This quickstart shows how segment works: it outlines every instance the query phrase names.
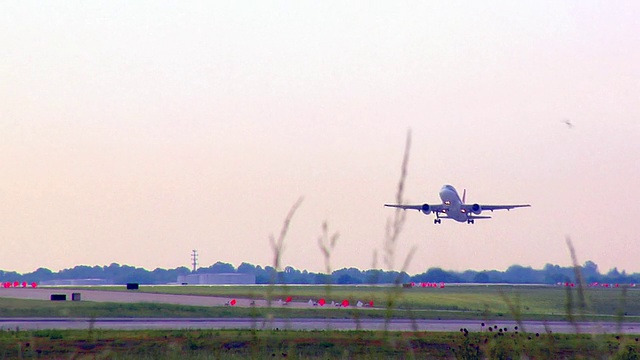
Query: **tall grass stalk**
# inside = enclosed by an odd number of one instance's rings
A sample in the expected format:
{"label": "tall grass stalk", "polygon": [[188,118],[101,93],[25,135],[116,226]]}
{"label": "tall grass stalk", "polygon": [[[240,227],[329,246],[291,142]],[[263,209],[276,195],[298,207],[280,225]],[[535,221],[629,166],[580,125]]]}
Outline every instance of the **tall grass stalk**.
{"label": "tall grass stalk", "polygon": [[317,242],[321,252],[323,256],[325,268],[325,297],[326,301],[330,301],[331,297],[332,279],[331,255],[336,245],[337,241],[339,237],[339,233],[336,232],[330,235],[329,232],[328,222],[325,220],[322,225],[322,234],[318,238]]}
{"label": "tall grass stalk", "polygon": [[[406,211],[396,207],[393,217],[387,220],[385,231],[385,236],[383,246],[383,260],[386,267],[390,270],[395,269],[395,259],[396,247],[406,219]],[[387,333],[394,309],[403,291],[402,282],[402,275],[407,269],[416,250],[414,245],[410,250],[402,265],[402,267],[395,279],[393,285],[387,293],[385,308],[385,317],[384,330]],[[406,139],[399,180],[397,186],[395,200],[397,204],[402,204],[405,202],[404,195],[405,184],[408,172],[408,165],[410,156],[411,142],[411,131],[408,129]],[[417,327],[414,322],[415,329]]]}
{"label": "tall grass stalk", "polygon": [[286,216],[279,234],[277,238],[272,234],[269,237],[270,244],[273,252],[273,264],[274,270],[271,275],[270,282],[266,292],[267,304],[270,309],[272,306],[272,297],[275,284],[278,282],[278,273],[281,268],[281,261],[284,250],[284,241],[288,232],[292,219],[303,200],[301,196],[292,206]]}
{"label": "tall grass stalk", "polygon": [[[396,207],[393,218],[387,220],[386,226],[386,230],[383,247],[383,260],[386,266],[389,270],[393,270],[395,262],[395,248],[406,219],[406,211]],[[409,157],[411,144],[411,131],[408,131],[405,146],[401,168],[401,172],[397,187],[395,199],[397,204],[404,204],[404,191],[408,168]]]}
{"label": "tall grass stalk", "polygon": [[524,334],[526,331],[522,317],[522,311],[520,303],[520,296],[517,294],[515,298],[515,305],[509,298],[504,291],[500,290],[500,296],[507,306],[509,311],[518,325],[518,327]]}
{"label": "tall grass stalk", "polygon": [[584,318],[587,306],[586,298],[585,294],[586,284],[582,275],[581,267],[578,262],[575,250],[572,243],[571,239],[567,236],[566,242],[569,249],[573,266],[578,298],[578,311],[582,321]]}
{"label": "tall grass stalk", "polygon": [[[269,237],[271,248],[273,252],[273,272],[271,275],[270,282],[266,290],[267,307],[269,311],[263,322],[262,327],[271,334],[271,330],[274,316],[271,312],[272,307],[273,295],[275,285],[278,281],[278,274],[281,268],[281,261],[285,246],[285,239],[289,229],[293,217],[303,201],[301,196],[291,207],[286,216],[277,239],[272,233]],[[259,339],[255,328],[252,333],[253,341],[252,357],[256,358],[260,357],[260,353],[266,348],[273,348],[277,346],[277,339],[272,336],[268,336],[263,340]]]}

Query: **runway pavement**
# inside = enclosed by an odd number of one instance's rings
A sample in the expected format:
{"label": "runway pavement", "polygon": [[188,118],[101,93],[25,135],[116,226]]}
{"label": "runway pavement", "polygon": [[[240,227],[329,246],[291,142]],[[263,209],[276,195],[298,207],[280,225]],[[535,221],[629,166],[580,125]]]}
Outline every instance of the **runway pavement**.
{"label": "runway pavement", "polygon": [[[265,320],[261,319],[235,318],[99,318],[95,319],[83,318],[0,318],[0,330],[75,329],[101,329],[122,330],[155,329],[257,329],[302,330],[306,331],[319,330],[367,330],[372,331],[385,329],[385,321],[381,319],[365,319],[358,321],[351,319],[309,319],[301,318]],[[535,321],[525,321],[517,328],[518,324],[512,321],[489,323],[482,327],[481,321],[449,320],[413,320],[398,319],[389,322],[387,329],[391,331],[409,331],[454,332],[464,328],[471,332],[489,332],[492,326],[492,332],[505,331],[510,334],[515,331],[542,334],[549,331],[555,333],[620,334],[640,334],[640,323],[584,322],[574,324],[556,321],[549,322]]]}

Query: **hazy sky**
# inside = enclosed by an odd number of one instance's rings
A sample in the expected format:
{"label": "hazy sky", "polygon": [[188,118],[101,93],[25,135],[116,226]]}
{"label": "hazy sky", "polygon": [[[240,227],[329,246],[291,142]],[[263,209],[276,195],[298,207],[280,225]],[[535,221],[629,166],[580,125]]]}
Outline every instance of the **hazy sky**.
{"label": "hazy sky", "polygon": [[[571,265],[565,238],[571,236],[580,262],[593,259],[604,272],[615,266],[630,272],[640,272],[640,2],[634,1],[383,1],[207,1],[1,2],[0,13],[0,269],[30,272],[41,266],[56,270],[77,265],[107,265],[113,262],[148,268],[189,266],[191,249],[198,249],[202,267],[216,262],[273,264],[268,234],[277,234],[290,207],[301,196],[305,197],[290,226],[282,264],[317,272],[325,269],[317,241],[324,220],[340,237],[331,258],[332,267],[371,268],[376,249],[381,256],[386,222],[394,213],[382,204],[394,201],[407,129],[412,129],[412,144],[405,196],[410,203],[437,202],[440,187],[447,183],[468,191],[467,201],[492,204],[531,203],[531,208],[493,213],[494,219],[470,225],[448,221],[434,226],[433,217],[410,211],[396,250],[397,269],[413,245],[417,247],[408,271],[415,274],[436,266],[452,270],[505,269],[513,263],[540,268],[547,263]],[[570,119],[574,126],[571,130],[562,119]]]}

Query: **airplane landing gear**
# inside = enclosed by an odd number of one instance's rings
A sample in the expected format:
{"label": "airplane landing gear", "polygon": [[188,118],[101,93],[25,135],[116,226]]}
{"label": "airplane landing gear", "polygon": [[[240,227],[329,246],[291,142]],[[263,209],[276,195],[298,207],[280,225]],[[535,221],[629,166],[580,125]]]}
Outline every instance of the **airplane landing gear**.
{"label": "airplane landing gear", "polygon": [[468,219],[467,222],[469,224],[474,224],[474,219]]}
{"label": "airplane landing gear", "polygon": [[434,220],[434,224],[439,224],[441,223],[441,219],[437,218],[435,219]]}

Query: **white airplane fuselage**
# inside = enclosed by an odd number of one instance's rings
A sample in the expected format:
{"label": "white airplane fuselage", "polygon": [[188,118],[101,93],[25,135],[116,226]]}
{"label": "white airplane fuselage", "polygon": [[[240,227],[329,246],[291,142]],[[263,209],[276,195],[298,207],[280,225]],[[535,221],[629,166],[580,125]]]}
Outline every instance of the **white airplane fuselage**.
{"label": "white airplane fuselage", "polygon": [[450,185],[444,185],[441,189],[439,193],[442,203],[445,209],[444,213],[450,218],[459,222],[468,222],[468,213],[461,208],[463,203],[459,195],[454,187]]}

